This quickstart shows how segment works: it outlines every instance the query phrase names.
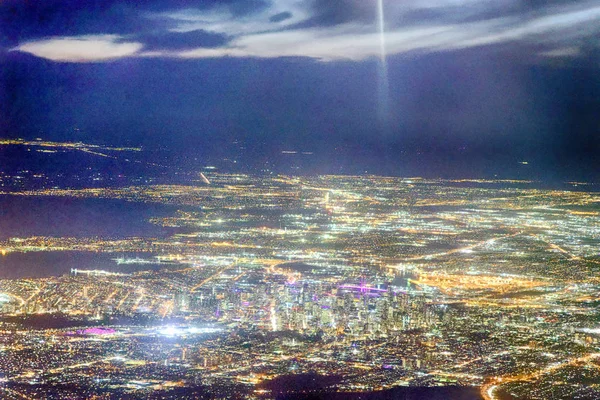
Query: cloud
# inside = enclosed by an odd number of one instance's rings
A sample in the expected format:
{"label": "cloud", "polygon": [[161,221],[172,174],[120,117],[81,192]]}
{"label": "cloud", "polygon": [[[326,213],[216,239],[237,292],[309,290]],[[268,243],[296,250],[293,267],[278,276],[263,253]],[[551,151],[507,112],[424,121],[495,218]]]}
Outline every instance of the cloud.
{"label": "cloud", "polygon": [[196,48],[200,47],[205,48],[212,48],[226,45],[230,39],[226,34],[209,32],[200,29],[187,32],[156,32],[146,33],[134,36],[135,40],[144,43],[144,50],[172,50]]}
{"label": "cloud", "polygon": [[204,11],[219,8],[229,11],[233,16],[244,17],[269,7],[269,0],[104,0],[100,1],[84,0],[50,0],[36,1],[14,0],[1,0],[0,5],[0,46],[13,47],[24,42],[49,37],[64,37],[90,35],[113,34],[125,35],[155,32],[166,32],[172,20],[147,17],[150,15],[189,8]]}
{"label": "cloud", "polygon": [[25,43],[13,49],[19,51],[29,53],[39,57],[55,61],[66,62],[91,62],[106,61],[114,59],[133,56],[144,46],[140,43],[134,42],[118,42],[122,38],[117,35],[97,35],[93,36],[69,37],[59,37]]}
{"label": "cloud", "polygon": [[[15,48],[45,58],[60,61],[101,61],[125,57],[206,58],[231,57],[308,57],[326,61],[345,59],[350,60],[362,60],[379,55],[380,38],[377,29],[376,0],[273,0],[269,2],[258,0],[250,1],[201,2],[194,7],[166,9],[164,3],[140,14],[137,18],[148,20],[152,30],[126,34],[76,35],[30,41]],[[585,40],[596,33],[600,24],[600,6],[590,1],[534,1],[526,5],[520,0],[408,0],[400,2],[390,0],[385,2],[386,50],[389,55],[415,51],[436,52],[503,44],[531,46],[531,54],[538,54],[540,45],[545,52],[574,46],[573,42]]]}
{"label": "cloud", "polygon": [[[49,0],[39,1],[5,0],[0,2],[0,44],[9,47],[14,47],[21,43],[51,37],[64,37],[90,35],[117,34],[128,34],[145,30],[159,28],[162,21],[140,18],[140,7],[136,5],[134,1],[112,0],[95,1],[77,0]],[[150,0],[144,5],[152,9],[161,2]]]}
{"label": "cloud", "polygon": [[565,47],[543,52],[540,53],[541,56],[548,57],[575,57],[580,56],[582,52],[580,48],[578,47]]}
{"label": "cloud", "polygon": [[[501,17],[472,22],[437,24],[422,24],[406,27],[398,27],[386,30],[386,50],[389,55],[398,54],[416,50],[425,51],[444,51],[506,43],[518,43],[534,45],[546,44],[550,45],[592,34],[600,21],[600,6],[589,4],[584,5],[556,7],[528,17]],[[227,47],[210,51],[202,49],[190,50],[177,54],[185,58],[222,57],[271,57],[294,56],[317,58],[325,61],[341,59],[360,60],[379,55],[379,35],[376,31],[374,23],[370,25],[351,22],[331,26],[289,29],[262,32],[257,28],[244,24],[238,27],[239,31],[246,32],[230,42]],[[426,3],[433,8],[447,6],[452,0]]]}
{"label": "cloud", "polygon": [[[366,32],[355,34],[355,29],[349,26],[344,26],[333,29],[315,29],[266,33],[244,36],[232,42],[230,47],[210,50],[204,49],[195,49],[182,52],[175,55],[183,58],[232,57],[260,57],[264,58],[287,57],[308,57],[326,61],[343,59],[352,60],[359,60],[380,55],[379,33]],[[398,31],[389,33],[385,39],[389,46],[390,53],[394,54],[431,46],[435,43],[439,43],[443,37],[451,28],[441,26]]]}
{"label": "cloud", "polygon": [[513,19],[506,19],[494,20],[483,23],[469,25],[476,28],[473,32],[477,33],[463,39],[448,44],[448,49],[456,49],[510,42],[523,41],[535,44],[549,44],[566,40],[571,40],[579,38],[584,38],[595,33],[600,22],[600,6],[595,5],[585,8],[564,8],[552,14],[545,15],[522,21]]}
{"label": "cloud", "polygon": [[283,12],[282,12],[272,15],[269,19],[270,22],[274,22],[275,23],[284,21],[293,17],[293,14],[287,11]]}
{"label": "cloud", "polygon": [[[231,7],[220,5],[207,9],[198,9],[190,8],[169,12],[155,14],[153,18],[167,18],[176,26],[169,31],[178,32],[186,32],[200,29],[210,32],[226,34],[230,36],[237,36],[285,29],[310,17],[306,0],[273,0],[267,8],[257,9],[252,13],[241,14]],[[272,21],[274,15],[279,16],[279,20]]]}

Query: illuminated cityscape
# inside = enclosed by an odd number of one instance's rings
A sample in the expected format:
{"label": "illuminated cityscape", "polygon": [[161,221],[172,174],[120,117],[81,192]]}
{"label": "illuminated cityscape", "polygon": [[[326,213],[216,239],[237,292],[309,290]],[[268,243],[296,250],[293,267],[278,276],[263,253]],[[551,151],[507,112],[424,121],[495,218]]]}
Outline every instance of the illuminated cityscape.
{"label": "illuminated cityscape", "polygon": [[[12,190],[3,194],[11,199],[117,200],[146,207],[155,204],[171,206],[169,214],[147,218],[156,229],[170,228],[169,234],[158,237],[11,237],[0,242],[3,258],[33,255],[81,253],[104,256],[106,268],[72,267],[58,276],[1,280],[3,392],[9,398],[68,398],[69,393],[85,393],[85,397],[118,396],[176,398],[202,395],[263,399],[310,390],[350,393],[379,391],[399,387],[463,387],[482,399],[593,399],[599,397],[600,331],[598,309],[600,278],[598,207],[600,196],[581,183],[568,183],[569,190],[544,190],[531,181],[445,180],[367,176],[259,176],[210,172],[208,177],[197,174],[188,184],[131,186],[116,188]],[[276,385],[277,379],[292,376],[315,376],[313,386]]]}
{"label": "illuminated cityscape", "polygon": [[0,0],[0,400],[600,400],[600,3],[596,0],[193,0]]}

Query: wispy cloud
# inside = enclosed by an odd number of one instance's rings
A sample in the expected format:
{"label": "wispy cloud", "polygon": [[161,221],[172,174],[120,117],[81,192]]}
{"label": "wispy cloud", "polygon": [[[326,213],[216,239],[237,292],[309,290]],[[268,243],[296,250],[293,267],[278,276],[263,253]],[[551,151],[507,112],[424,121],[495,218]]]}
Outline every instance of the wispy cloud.
{"label": "wispy cloud", "polygon": [[[553,9],[551,14],[544,14],[529,18],[517,17],[501,17],[479,21],[449,24],[423,24],[405,28],[399,27],[387,31],[386,35],[387,53],[391,55],[417,50],[426,51],[444,51],[512,42],[537,45],[542,44],[559,44],[566,39],[570,40],[590,34],[600,22],[600,6],[584,7],[577,6]],[[340,59],[358,60],[377,56],[379,52],[379,35],[371,26],[347,23],[331,27],[284,30],[243,35],[234,40],[226,47],[210,50],[199,48],[171,54],[183,58],[228,56],[233,57],[267,57],[298,56],[315,58],[326,61]]]}
{"label": "wispy cloud", "polygon": [[[26,42],[15,49],[53,60],[76,62],[104,61],[124,57],[161,57],[186,58],[251,57],[269,58],[291,56],[308,57],[326,61],[343,59],[360,60],[379,55],[379,38],[375,20],[367,9],[375,4],[370,0],[344,0],[339,8],[328,8],[327,14],[346,13],[343,18],[336,19],[318,14],[321,1],[275,0],[267,6],[250,13],[235,14],[231,7],[220,6],[198,9],[190,8],[154,13],[145,13],[144,18],[165,21],[163,33],[154,31],[152,36],[171,35],[167,43],[184,42],[177,47],[153,48],[131,35],[105,35],[62,37]],[[572,2],[559,6],[550,6],[517,12],[518,6],[514,0],[503,0],[498,2],[466,0],[412,0],[405,2],[386,2],[386,35],[387,53],[391,55],[414,51],[445,51],[506,43],[545,46],[544,51],[549,52],[563,48],[576,48],[578,40],[586,38],[600,30],[600,6],[595,2]],[[201,37],[191,32],[204,32],[229,38],[219,45],[211,46],[193,41]],[[182,35],[180,41],[172,35]]]}
{"label": "wispy cloud", "polygon": [[[353,60],[359,60],[378,55],[380,51],[379,42],[379,34],[372,32],[361,32],[357,27],[349,26],[342,26],[337,28],[296,30],[265,33],[243,36],[231,43],[229,47],[216,49],[194,49],[173,54],[183,58],[200,58],[226,56],[235,57],[260,57],[264,58],[285,57],[308,57],[326,61],[342,59]],[[388,33],[386,40],[389,46],[389,53],[394,54],[431,46],[436,40],[440,40],[451,28],[442,26],[402,30]]]}
{"label": "wispy cloud", "polygon": [[[310,17],[310,11],[307,6],[308,2],[300,0],[273,0],[270,6],[257,12],[240,16],[233,13],[230,7],[218,6],[208,10],[190,9],[185,9],[172,12],[167,12],[153,15],[154,18],[165,18],[174,22],[175,26],[169,30],[175,32],[188,32],[200,29],[205,31],[233,36],[238,36],[270,31],[281,30],[305,20]],[[279,18],[284,14],[286,18]]]}
{"label": "wispy cloud", "polygon": [[556,58],[569,57],[578,57],[581,53],[581,49],[577,47],[565,47],[539,53],[541,56],[548,57]]}

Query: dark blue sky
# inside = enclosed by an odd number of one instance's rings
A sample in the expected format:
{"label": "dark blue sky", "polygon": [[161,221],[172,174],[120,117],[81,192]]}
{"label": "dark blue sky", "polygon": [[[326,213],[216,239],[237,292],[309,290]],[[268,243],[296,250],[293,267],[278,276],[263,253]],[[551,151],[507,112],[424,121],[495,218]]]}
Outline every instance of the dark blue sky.
{"label": "dark blue sky", "polygon": [[170,148],[173,152],[202,159],[242,152],[241,162],[262,163],[268,159],[282,165],[291,161],[280,153],[286,149],[315,153],[302,165],[311,172],[370,172],[400,175],[532,177],[546,179],[598,179],[600,142],[600,5],[589,1],[537,1],[413,0],[402,2],[383,0],[386,74],[383,68],[376,0],[369,0],[145,2],[113,1],[54,1],[34,2],[10,0],[0,3],[0,127],[2,136],[86,141],[105,144],[118,143]]}

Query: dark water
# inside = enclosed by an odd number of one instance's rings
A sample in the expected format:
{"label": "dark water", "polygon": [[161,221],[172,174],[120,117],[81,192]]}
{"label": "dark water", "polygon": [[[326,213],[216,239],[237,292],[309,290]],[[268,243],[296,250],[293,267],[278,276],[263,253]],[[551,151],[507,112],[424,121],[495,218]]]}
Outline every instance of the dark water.
{"label": "dark water", "polygon": [[[67,237],[83,238],[94,237],[115,239],[133,237],[164,237],[176,233],[175,229],[158,226],[149,222],[151,217],[162,217],[171,215],[176,212],[176,207],[157,204],[136,203],[110,199],[85,199],[65,197],[33,197],[6,195],[0,195],[0,240],[6,240],[12,237],[24,238],[34,236]],[[0,257],[0,278],[48,277],[69,273],[71,268],[86,269],[101,269],[116,272],[133,272],[138,270],[157,269],[167,266],[163,264],[118,264],[111,259],[121,257],[152,259],[150,254],[138,254],[79,252],[47,252],[11,253]]]}
{"label": "dark water", "polygon": [[276,400],[482,400],[480,393],[478,388],[468,387],[451,387],[400,387],[382,391],[373,392],[351,393],[332,393],[290,394],[281,394],[276,396]]}
{"label": "dark water", "polygon": [[395,277],[391,283],[392,286],[400,287],[401,288],[405,288],[409,287],[409,281],[412,279],[417,279],[417,275],[414,274],[409,272],[399,272]]}
{"label": "dark water", "polygon": [[12,237],[46,236],[61,237],[89,237],[93,236],[119,238],[132,236],[153,237],[169,235],[174,230],[154,225],[147,220],[152,217],[159,217],[171,215],[176,211],[176,207],[157,204],[136,203],[110,199],[86,199],[67,197],[35,197],[4,195],[0,195],[0,241]]}
{"label": "dark water", "polygon": [[113,259],[122,257],[137,258],[153,261],[151,254],[145,253],[107,253],[85,252],[58,251],[56,252],[44,252],[10,253],[4,256],[0,256],[0,279],[13,279],[35,277],[41,277],[58,276],[69,273],[72,268],[83,269],[100,269],[115,272],[128,273],[143,270],[153,270],[167,268],[174,264],[145,263],[141,264],[118,264]]}
{"label": "dark water", "polygon": [[313,373],[305,374],[283,375],[261,383],[258,387],[271,391],[277,400],[379,400],[482,400],[478,387],[445,386],[427,387],[414,386],[408,387],[402,386],[390,389],[378,391],[353,393],[349,392],[337,392],[327,389],[341,381],[343,376],[326,376]]}

